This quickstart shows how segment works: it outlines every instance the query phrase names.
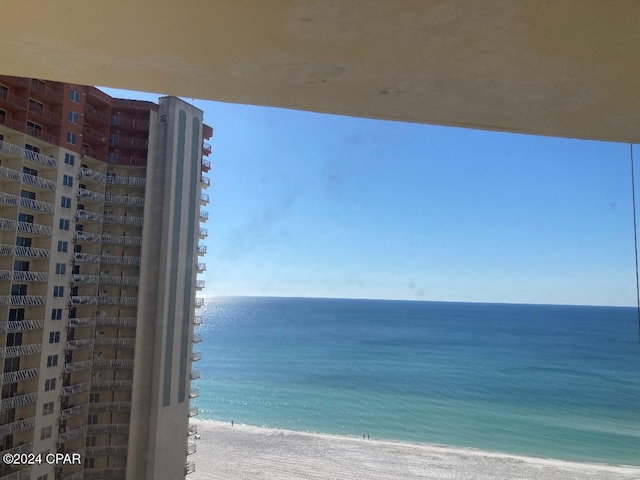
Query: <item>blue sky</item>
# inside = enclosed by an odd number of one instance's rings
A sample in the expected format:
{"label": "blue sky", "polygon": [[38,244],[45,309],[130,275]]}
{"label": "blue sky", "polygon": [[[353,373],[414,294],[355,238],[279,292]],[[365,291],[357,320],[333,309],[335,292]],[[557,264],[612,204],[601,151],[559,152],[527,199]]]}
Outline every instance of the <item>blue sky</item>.
{"label": "blue sky", "polygon": [[[212,162],[207,247],[206,294],[409,299],[447,301],[615,305],[636,305],[629,155],[629,145],[623,144],[541,137],[363,119],[261,107],[195,100],[194,105],[204,111],[206,123],[214,127]],[[111,95],[157,101],[158,95],[103,89]]]}

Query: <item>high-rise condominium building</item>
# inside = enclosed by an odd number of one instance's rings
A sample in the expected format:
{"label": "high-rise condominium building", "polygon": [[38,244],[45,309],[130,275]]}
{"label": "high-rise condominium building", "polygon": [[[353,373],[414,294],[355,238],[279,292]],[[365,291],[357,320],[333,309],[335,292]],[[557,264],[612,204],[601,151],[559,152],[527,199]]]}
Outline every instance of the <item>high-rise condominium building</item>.
{"label": "high-rise condominium building", "polygon": [[[209,185],[207,156],[211,150],[202,140],[212,137],[212,129],[203,124],[203,112],[175,97],[160,98],[159,104],[113,98],[95,88],[26,78],[0,76],[0,359],[2,363],[0,411],[0,455],[26,453],[13,466],[0,462],[0,479],[65,480],[91,479],[164,480],[183,478],[195,468],[188,455],[195,450],[189,418],[198,412],[190,402],[199,394],[190,384],[199,374],[191,366],[200,356],[192,347],[201,339],[193,330],[202,321],[193,312],[203,301],[194,296],[204,283],[196,278],[205,266],[197,260],[206,252],[199,242],[207,233],[200,225],[208,216],[201,208],[209,199],[201,190]],[[66,459],[52,457],[56,453],[70,453]]]}

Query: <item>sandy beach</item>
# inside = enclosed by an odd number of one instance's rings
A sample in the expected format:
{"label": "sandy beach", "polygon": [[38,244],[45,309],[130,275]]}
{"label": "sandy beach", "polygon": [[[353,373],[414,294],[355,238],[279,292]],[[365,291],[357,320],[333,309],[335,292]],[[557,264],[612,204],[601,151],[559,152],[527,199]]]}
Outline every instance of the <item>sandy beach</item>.
{"label": "sandy beach", "polygon": [[189,480],[278,480],[311,479],[317,480],[344,479],[389,480],[440,479],[498,479],[565,480],[592,479],[596,480],[623,479],[640,480],[640,467],[613,466],[517,456],[467,449],[330,435],[297,432],[205,421],[197,421],[200,439],[189,438],[197,444],[197,452],[188,459],[196,461],[196,472],[189,476]]}

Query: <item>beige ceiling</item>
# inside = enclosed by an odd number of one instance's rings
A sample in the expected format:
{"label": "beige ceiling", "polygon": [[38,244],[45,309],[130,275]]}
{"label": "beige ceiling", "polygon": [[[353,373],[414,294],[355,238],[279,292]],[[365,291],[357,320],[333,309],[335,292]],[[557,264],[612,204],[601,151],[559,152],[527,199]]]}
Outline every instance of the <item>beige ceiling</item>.
{"label": "beige ceiling", "polygon": [[266,105],[358,116],[551,135],[622,141],[640,141],[640,0],[141,0],[12,0],[1,3],[2,31],[0,38],[0,73],[148,91],[231,102]]}

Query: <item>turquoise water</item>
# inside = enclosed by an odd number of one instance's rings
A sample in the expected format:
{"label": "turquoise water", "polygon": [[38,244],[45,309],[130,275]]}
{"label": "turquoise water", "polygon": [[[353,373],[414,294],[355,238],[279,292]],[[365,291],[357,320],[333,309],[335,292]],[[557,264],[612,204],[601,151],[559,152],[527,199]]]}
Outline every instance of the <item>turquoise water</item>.
{"label": "turquoise water", "polygon": [[634,308],[554,306],[329,299],[247,298],[212,299],[204,308],[203,342],[198,346],[204,356],[197,366],[201,370],[199,406],[202,418],[278,428],[441,444],[570,460],[640,465],[640,347]]}

